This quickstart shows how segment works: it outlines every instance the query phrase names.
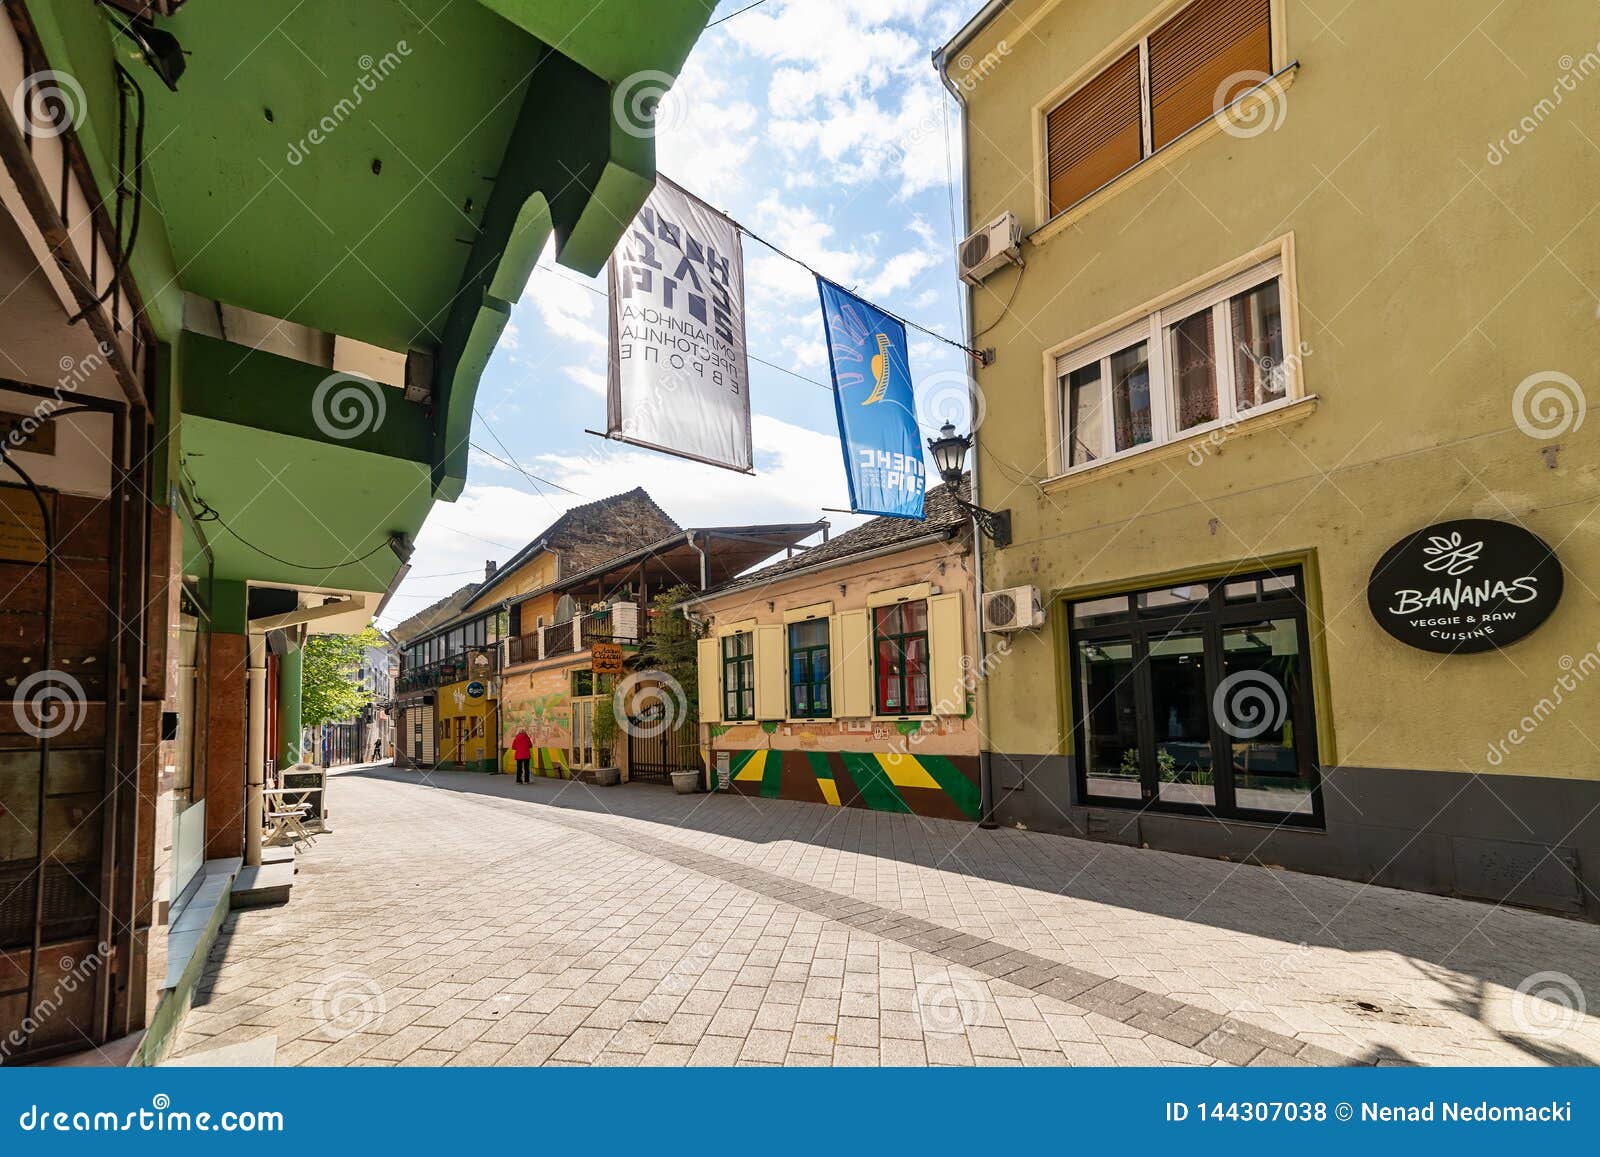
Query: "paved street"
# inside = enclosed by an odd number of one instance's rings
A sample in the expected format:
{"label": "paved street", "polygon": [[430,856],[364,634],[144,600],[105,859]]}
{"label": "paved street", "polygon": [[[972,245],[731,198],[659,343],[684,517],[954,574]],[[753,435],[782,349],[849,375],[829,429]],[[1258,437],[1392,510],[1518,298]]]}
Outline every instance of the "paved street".
{"label": "paved street", "polygon": [[1150,851],[862,810],[724,796],[681,797],[645,784],[609,789],[439,771],[426,777],[381,766],[336,774],[330,786],[334,830],[304,855],[290,904],[230,915],[177,1048],[182,1059],[272,1036],[281,1065],[788,1064],[1519,1064],[1600,1063],[1600,931],[1593,925],[1501,908]]}

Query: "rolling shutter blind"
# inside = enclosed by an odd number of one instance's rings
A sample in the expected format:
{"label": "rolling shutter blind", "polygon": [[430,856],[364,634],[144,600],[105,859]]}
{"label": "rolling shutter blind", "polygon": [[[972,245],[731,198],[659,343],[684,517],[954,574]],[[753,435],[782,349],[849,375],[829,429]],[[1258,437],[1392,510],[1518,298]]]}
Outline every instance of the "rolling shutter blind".
{"label": "rolling shutter blind", "polygon": [[763,721],[784,719],[787,715],[788,690],[785,669],[784,627],[775,625],[757,626],[754,634],[755,718]]}
{"label": "rolling shutter blind", "polygon": [[1142,156],[1142,104],[1139,51],[1136,47],[1086,84],[1047,116],[1050,214],[1057,214],[1138,162]]}
{"label": "rolling shutter blind", "polygon": [[700,721],[708,723],[720,722],[722,717],[720,685],[720,663],[719,638],[704,638],[697,641],[698,691]]}
{"label": "rolling shutter blind", "polygon": [[831,658],[837,682],[838,693],[835,710],[837,716],[851,718],[867,717],[873,714],[871,688],[873,661],[868,612],[863,610],[846,612],[838,616],[841,646],[838,653]]}
{"label": "rolling shutter blind", "polygon": [[[1153,149],[1160,149],[1213,114],[1272,72],[1269,18],[1270,0],[1199,0],[1149,36],[1149,58]],[[1222,100],[1218,100],[1220,87],[1241,72],[1256,74],[1230,84]]]}
{"label": "rolling shutter blind", "polygon": [[964,672],[961,662],[965,649],[962,607],[964,599],[960,593],[947,593],[929,599],[929,628],[932,683],[930,689],[932,711],[937,714],[965,715],[966,697],[964,691]]}

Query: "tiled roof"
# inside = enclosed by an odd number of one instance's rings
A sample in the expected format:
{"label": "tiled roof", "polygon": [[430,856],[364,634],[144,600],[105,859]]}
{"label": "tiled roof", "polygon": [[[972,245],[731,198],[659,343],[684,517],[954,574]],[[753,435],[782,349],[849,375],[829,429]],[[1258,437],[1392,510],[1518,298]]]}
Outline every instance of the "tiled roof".
{"label": "tiled roof", "polygon": [[469,583],[393,627],[388,634],[399,643],[403,645],[454,618],[481,587],[482,583]]}
{"label": "tiled roof", "polygon": [[[939,533],[953,534],[968,522],[970,516],[956,504],[948,486],[941,484],[928,490],[924,500],[925,515],[922,521],[900,518],[878,517],[792,557],[737,578],[698,597],[708,598],[772,582],[790,573],[832,562],[844,562],[855,556],[901,543],[908,543]],[[958,493],[964,499],[969,489],[965,476]]]}
{"label": "tiled roof", "polygon": [[562,577],[579,573],[615,557],[649,545],[675,533],[682,529],[640,486],[629,491],[576,506],[565,512],[498,569],[495,576],[478,587],[477,593],[482,595],[543,549],[560,553]]}

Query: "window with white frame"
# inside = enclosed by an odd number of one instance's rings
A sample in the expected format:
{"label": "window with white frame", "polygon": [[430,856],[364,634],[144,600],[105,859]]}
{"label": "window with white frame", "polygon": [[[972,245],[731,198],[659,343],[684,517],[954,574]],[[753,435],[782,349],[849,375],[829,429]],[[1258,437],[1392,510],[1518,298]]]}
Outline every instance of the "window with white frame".
{"label": "window with white frame", "polygon": [[1057,360],[1061,441],[1059,469],[1065,473],[1230,422],[1289,399],[1291,382],[1284,358],[1282,260],[1275,258],[1146,317]]}

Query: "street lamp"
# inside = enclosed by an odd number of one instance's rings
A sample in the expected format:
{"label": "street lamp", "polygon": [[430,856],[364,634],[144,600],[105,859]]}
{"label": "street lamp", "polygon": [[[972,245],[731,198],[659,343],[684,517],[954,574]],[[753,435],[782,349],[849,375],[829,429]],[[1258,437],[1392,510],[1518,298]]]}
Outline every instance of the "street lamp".
{"label": "street lamp", "polygon": [[943,481],[950,489],[953,500],[975,519],[980,530],[999,548],[1009,547],[1011,541],[1011,519],[1009,511],[991,511],[963,500],[957,491],[963,476],[966,456],[973,443],[973,436],[957,434],[952,423],[947,420],[941,428],[937,439],[929,438],[927,444]]}

